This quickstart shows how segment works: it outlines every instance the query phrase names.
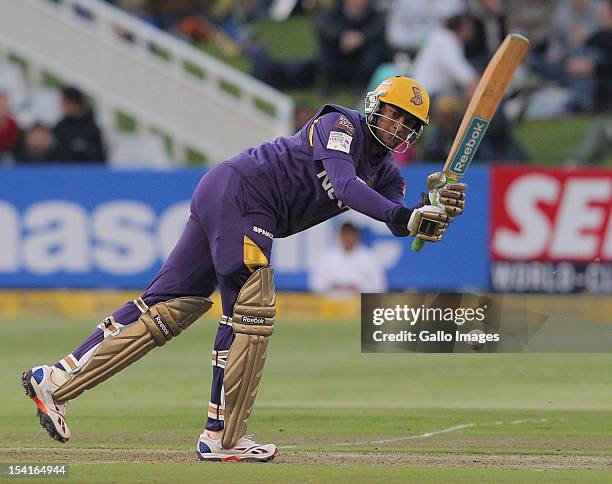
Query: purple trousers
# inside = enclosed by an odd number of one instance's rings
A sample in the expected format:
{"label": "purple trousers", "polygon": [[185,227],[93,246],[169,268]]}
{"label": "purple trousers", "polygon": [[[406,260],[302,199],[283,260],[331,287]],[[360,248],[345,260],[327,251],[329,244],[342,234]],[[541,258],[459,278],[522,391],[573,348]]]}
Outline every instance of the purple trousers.
{"label": "purple trousers", "polygon": [[[269,261],[272,247],[272,238],[264,233],[275,234],[276,217],[273,211],[248,190],[248,184],[241,174],[229,165],[224,163],[215,167],[202,177],[192,197],[189,220],[180,239],[157,275],[141,297],[148,306],[180,296],[210,296],[216,288],[220,290],[224,317],[231,317],[238,292],[252,273],[243,263],[245,235],[257,244]],[[234,338],[232,327],[224,323],[224,318],[219,326],[213,348],[213,379],[206,429],[217,431],[223,429],[223,378],[226,355]],[[140,312],[132,301],[113,312],[114,321],[123,325],[131,324],[139,318]],[[78,360],[103,340],[103,332],[98,328],[85,342],[71,354]]]}

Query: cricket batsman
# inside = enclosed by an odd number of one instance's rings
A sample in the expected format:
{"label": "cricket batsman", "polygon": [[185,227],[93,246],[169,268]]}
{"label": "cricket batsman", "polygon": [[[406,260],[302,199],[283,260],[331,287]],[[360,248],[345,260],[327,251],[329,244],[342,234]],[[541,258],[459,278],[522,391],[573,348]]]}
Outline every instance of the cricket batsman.
{"label": "cricket batsman", "polygon": [[447,182],[442,172],[427,177],[428,192],[414,208],[404,207],[405,183],[389,152],[401,152],[417,141],[428,121],[429,97],[424,87],[408,77],[389,77],[365,97],[365,115],[338,105],[326,105],[295,135],[277,139],[247,150],[206,172],[195,189],[185,230],[163,267],[141,297],[124,305],[102,321],[80,346],[53,365],[36,366],[23,372],[22,383],[28,396],[35,402],[40,423],[54,439],[65,443],[71,436],[65,417],[67,403],[181,333],[212,306],[209,296],[219,287],[223,312],[212,351],[213,378],[207,421],[196,447],[198,459],[212,461],[267,461],[273,459],[277,450],[274,444],[259,445],[247,433],[247,420],[253,408],[275,322],[275,288],[270,261],[273,239],[290,236],[350,209],[385,223],[396,237],[412,236],[431,242],[439,242],[454,217],[462,213],[467,185]]}

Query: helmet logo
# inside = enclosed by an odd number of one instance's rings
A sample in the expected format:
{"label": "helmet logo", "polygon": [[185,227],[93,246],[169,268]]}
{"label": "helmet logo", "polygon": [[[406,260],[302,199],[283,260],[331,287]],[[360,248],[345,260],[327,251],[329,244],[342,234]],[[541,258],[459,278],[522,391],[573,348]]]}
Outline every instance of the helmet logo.
{"label": "helmet logo", "polygon": [[410,102],[414,104],[415,105],[419,105],[423,104],[423,100],[421,91],[418,87],[414,86],[412,88],[414,96],[411,98]]}

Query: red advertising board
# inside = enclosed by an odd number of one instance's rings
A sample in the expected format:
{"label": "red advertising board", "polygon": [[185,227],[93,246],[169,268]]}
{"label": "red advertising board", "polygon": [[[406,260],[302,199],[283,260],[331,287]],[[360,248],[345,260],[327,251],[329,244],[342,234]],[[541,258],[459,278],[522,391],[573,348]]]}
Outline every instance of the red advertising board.
{"label": "red advertising board", "polygon": [[595,292],[612,292],[612,235],[612,170],[509,167],[496,167],[492,169],[490,253],[492,264],[492,283],[495,290],[511,291],[568,292],[584,290]]}

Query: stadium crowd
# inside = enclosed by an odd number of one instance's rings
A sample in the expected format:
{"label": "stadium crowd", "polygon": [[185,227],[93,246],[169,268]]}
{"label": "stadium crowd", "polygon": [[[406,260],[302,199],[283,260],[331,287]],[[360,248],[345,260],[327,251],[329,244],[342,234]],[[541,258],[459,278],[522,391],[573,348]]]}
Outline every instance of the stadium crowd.
{"label": "stadium crowd", "polygon": [[[339,89],[352,92],[356,101],[388,75],[400,74],[414,77],[427,87],[432,97],[432,128],[418,152],[411,151],[397,161],[403,164],[414,159],[439,161],[448,151],[468,100],[486,64],[507,32],[524,34],[532,43],[529,57],[511,85],[508,98],[492,124],[477,155],[480,160],[523,162],[529,158],[512,133],[511,126],[524,118],[553,118],[578,114],[604,114],[591,131],[576,153],[568,156],[577,163],[593,160],[597,154],[610,149],[610,111],[612,107],[612,0],[188,0],[106,0],[155,25],[198,45],[212,43],[222,55],[244,57],[250,61],[251,73],[259,79],[280,89],[316,89],[332,102]],[[0,158],[24,162],[55,160],[105,162],[109,157],[120,162],[131,154],[129,147],[120,155],[105,146],[101,132],[91,107],[83,93],[69,86],[50,94],[48,89],[27,95],[5,63],[0,65]],[[277,59],[269,53],[268,46],[257,40],[257,24],[262,19],[281,21],[298,14],[310,16],[318,47],[317,55],[306,59]],[[314,112],[315,106],[299,105],[296,124],[301,123]]]}

